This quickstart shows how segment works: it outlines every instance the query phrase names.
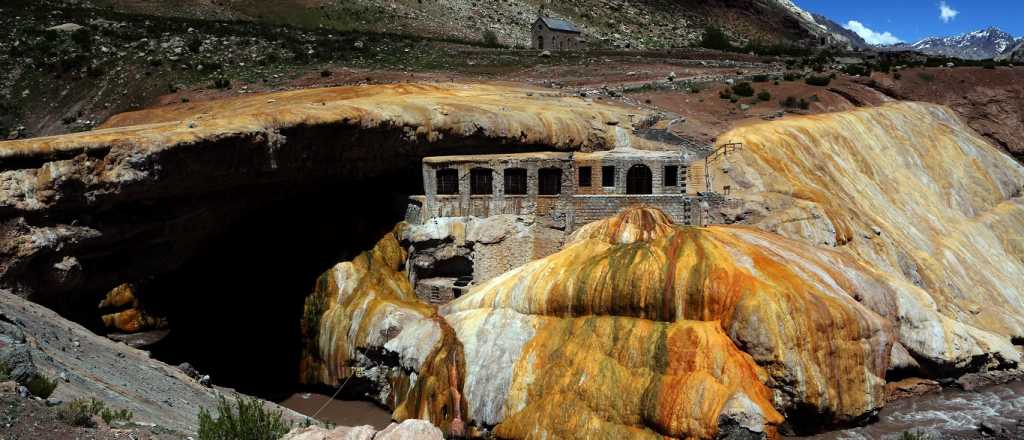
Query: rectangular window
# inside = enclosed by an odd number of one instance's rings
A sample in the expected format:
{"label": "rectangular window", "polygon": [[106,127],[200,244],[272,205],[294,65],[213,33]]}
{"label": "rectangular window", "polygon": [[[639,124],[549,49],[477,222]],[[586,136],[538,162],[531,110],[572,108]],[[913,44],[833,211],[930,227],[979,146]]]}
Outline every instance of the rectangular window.
{"label": "rectangular window", "polygon": [[436,171],[437,194],[442,195],[453,195],[459,193],[458,176],[458,171],[455,169],[440,169]]}
{"label": "rectangular window", "polygon": [[562,170],[557,168],[545,168],[538,171],[538,179],[539,183],[538,190],[538,195],[560,195]]}
{"label": "rectangular window", "polygon": [[489,195],[493,193],[493,171],[490,169],[472,169],[470,177],[470,193],[473,195]]}
{"label": "rectangular window", "polygon": [[664,186],[669,187],[673,187],[678,186],[678,167],[673,165],[664,167],[664,173],[663,178]]}
{"label": "rectangular window", "polygon": [[504,170],[504,191],[506,195],[527,195],[527,177],[526,170],[521,168],[513,168]]}
{"label": "rectangular window", "polygon": [[588,166],[580,167],[578,170],[579,174],[579,187],[590,187],[592,184],[592,168]]}
{"label": "rectangular window", "polygon": [[614,187],[616,179],[615,176],[615,166],[602,166],[602,187]]}

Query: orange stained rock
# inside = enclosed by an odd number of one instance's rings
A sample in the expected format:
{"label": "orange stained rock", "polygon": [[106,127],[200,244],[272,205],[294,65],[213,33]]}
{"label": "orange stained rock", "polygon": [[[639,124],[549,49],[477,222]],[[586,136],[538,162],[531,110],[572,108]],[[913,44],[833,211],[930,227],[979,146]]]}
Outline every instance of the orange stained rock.
{"label": "orange stained rock", "polygon": [[[694,228],[669,226],[670,233],[643,241],[615,244],[582,237],[558,253],[518,268],[482,285],[442,309],[446,317],[473,309],[510,309],[525,315],[571,318],[595,315],[634,318],[670,324],[681,321],[720,322],[726,333],[766,369],[770,383],[786,384],[792,398],[841,420],[852,420],[884,404],[883,379],[894,337],[889,323],[854,300],[865,279],[882,280],[853,259],[751,228],[733,227]],[[626,210],[604,225],[594,225],[589,231],[622,231],[624,223],[662,217],[633,209]],[[671,353],[694,357],[694,352],[682,350]],[[624,227],[652,230],[642,224]],[[620,327],[603,330],[614,336]],[[609,339],[613,345],[621,343],[621,337]],[[553,369],[533,370],[534,376]]]}
{"label": "orange stained rock", "polygon": [[[917,284],[945,319],[999,335],[1008,343],[1011,337],[1024,337],[1024,240],[1020,239],[1024,224],[1024,168],[965,125],[951,109],[931,104],[903,102],[839,113],[789,118],[780,121],[738,128],[719,137],[722,142],[742,142],[745,148],[712,167],[716,189],[730,184],[734,196],[765,207],[751,211],[764,213],[753,217],[759,226],[793,238],[840,246],[843,251],[864,258],[870,265],[908,283]],[[909,348],[916,354],[934,359],[949,358],[963,361],[972,354],[955,353],[957,343],[939,347],[922,334]],[[905,332],[916,332],[915,327],[906,327]]]}
{"label": "orange stained rock", "polygon": [[592,316],[566,319],[550,319],[524,349],[514,372],[507,419],[497,426],[496,433],[504,438],[714,438],[718,428],[718,417],[729,399],[744,398],[753,402],[753,410],[760,412],[771,436],[783,417],[771,406],[771,391],[762,383],[764,374],[749,356],[738,350],[717,322],[680,321],[670,324],[634,318]]}
{"label": "orange stained rock", "polygon": [[251,142],[285,140],[289,129],[331,124],[361,129],[399,129],[410,143],[432,143],[448,137],[479,136],[527,145],[543,145],[562,150],[610,149],[627,139],[638,146],[647,143],[629,134],[628,126],[633,109],[586,102],[581,99],[544,91],[492,85],[433,83],[338,87],[289,91],[167,106],[116,115],[94,131],[50,137],[0,142],[0,158],[43,156],[54,153],[72,154],[116,148],[161,150],[235,136]]}
{"label": "orange stained rock", "polygon": [[[305,383],[340,386],[361,369],[377,366],[376,361],[365,359],[367,351],[380,350],[393,339],[409,338],[407,344],[414,347],[402,355],[400,368],[390,369],[387,378],[392,391],[384,403],[394,409],[393,417],[397,420],[416,418],[430,420],[447,433],[453,428],[458,431],[462,422],[455,417],[465,411],[465,404],[458,395],[458,381],[462,374],[461,347],[445,322],[437,316],[431,307],[417,300],[405,274],[399,270],[407,255],[397,240],[402,224],[386,235],[373,248],[350,261],[341,263],[320,276],[313,291],[306,299],[302,324],[303,339],[306,343],[300,368],[301,380]],[[416,371],[413,376],[405,371]]]}
{"label": "orange stained rock", "polygon": [[100,317],[106,329],[130,333],[135,333],[143,331],[166,327],[167,323],[166,319],[155,317],[145,312],[136,297],[132,284],[124,283],[109,291],[98,307],[102,310],[117,310],[119,311],[104,314]]}

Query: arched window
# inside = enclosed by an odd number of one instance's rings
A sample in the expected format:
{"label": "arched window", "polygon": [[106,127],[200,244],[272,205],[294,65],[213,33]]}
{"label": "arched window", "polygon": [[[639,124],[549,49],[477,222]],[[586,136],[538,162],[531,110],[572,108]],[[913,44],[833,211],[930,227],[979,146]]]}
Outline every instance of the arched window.
{"label": "arched window", "polygon": [[520,168],[510,168],[504,170],[504,193],[507,195],[527,195],[527,174],[526,169]]}
{"label": "arched window", "polygon": [[638,164],[633,166],[628,170],[627,177],[627,194],[652,194],[652,172],[646,165]]}

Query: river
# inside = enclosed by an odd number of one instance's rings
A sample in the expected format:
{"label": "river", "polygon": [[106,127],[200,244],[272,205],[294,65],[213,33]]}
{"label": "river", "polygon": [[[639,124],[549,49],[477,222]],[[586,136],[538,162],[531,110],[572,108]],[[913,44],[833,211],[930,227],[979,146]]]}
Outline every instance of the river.
{"label": "river", "polygon": [[879,413],[879,421],[865,427],[831,432],[803,438],[817,440],[887,440],[899,438],[902,433],[908,431],[920,431],[932,439],[949,438],[980,438],[978,428],[982,422],[1013,428],[1019,420],[1024,419],[1024,381],[969,392],[949,389],[941,392],[890,403]]}

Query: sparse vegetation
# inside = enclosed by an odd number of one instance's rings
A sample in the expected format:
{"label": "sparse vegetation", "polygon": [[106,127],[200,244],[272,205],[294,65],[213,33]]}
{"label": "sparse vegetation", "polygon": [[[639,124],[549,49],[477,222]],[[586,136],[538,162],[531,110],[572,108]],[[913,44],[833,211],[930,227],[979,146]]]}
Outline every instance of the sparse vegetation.
{"label": "sparse vegetation", "polygon": [[753,82],[758,83],[768,82],[770,78],[768,75],[760,74],[759,75],[755,75],[753,78]]}
{"label": "sparse vegetation", "polygon": [[802,98],[798,99],[792,96],[789,96],[780,103],[784,108],[797,108],[805,110],[809,109],[810,103],[806,100]]}
{"label": "sparse vegetation", "polygon": [[107,425],[117,421],[127,422],[133,419],[133,414],[129,411],[125,409],[115,410],[107,407],[104,402],[94,399],[87,400],[83,399],[77,399],[58,408],[58,418],[72,426],[91,427],[95,425],[93,418],[95,416],[100,416]]}
{"label": "sparse vegetation", "polygon": [[782,78],[786,81],[795,81],[799,80],[802,76],[800,73],[796,72],[785,72]]}
{"label": "sparse vegetation", "polygon": [[763,91],[759,93],[758,92],[757,99],[761,101],[770,101],[772,97],[771,93],[767,91]]}
{"label": "sparse vegetation", "polygon": [[734,94],[743,97],[750,97],[754,96],[755,92],[751,84],[747,82],[743,82],[733,86],[732,90]]}
{"label": "sparse vegetation", "polygon": [[45,399],[51,396],[58,384],[57,379],[51,379],[40,373],[37,373],[28,383],[24,384],[32,395]]}
{"label": "sparse vegetation", "polygon": [[719,97],[722,99],[730,99],[733,95],[732,90],[728,88],[724,89],[719,92]]}
{"label": "sparse vegetation", "polygon": [[283,436],[290,429],[290,425],[283,421],[281,411],[272,411],[265,409],[263,403],[256,399],[238,396],[233,403],[220,395],[215,417],[204,408],[200,410],[198,436],[199,440],[275,440]]}
{"label": "sparse vegetation", "polygon": [[213,80],[212,88],[219,89],[231,89],[231,81],[226,78],[220,77]]}
{"label": "sparse vegetation", "polygon": [[925,72],[920,72],[918,75],[919,79],[926,82],[931,82],[935,80],[935,76],[933,74]]}
{"label": "sparse vegetation", "polygon": [[482,40],[484,45],[488,47],[500,47],[497,35],[493,30],[489,29],[482,32]]}
{"label": "sparse vegetation", "polygon": [[830,83],[832,78],[828,76],[812,75],[805,79],[806,84],[814,86],[823,86],[821,87],[828,86]]}
{"label": "sparse vegetation", "polygon": [[732,44],[727,34],[719,28],[714,26],[709,26],[704,29],[704,34],[700,43],[700,46],[705,48],[726,51],[732,51],[736,49]]}

